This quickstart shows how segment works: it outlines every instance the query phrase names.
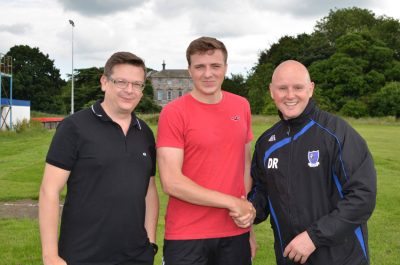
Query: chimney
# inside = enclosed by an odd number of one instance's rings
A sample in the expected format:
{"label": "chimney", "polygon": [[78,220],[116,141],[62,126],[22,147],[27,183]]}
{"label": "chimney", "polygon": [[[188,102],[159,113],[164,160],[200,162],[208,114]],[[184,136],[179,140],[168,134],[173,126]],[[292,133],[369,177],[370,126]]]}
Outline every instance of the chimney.
{"label": "chimney", "polygon": [[165,60],[163,60],[162,69],[163,70],[165,70],[165,65],[166,67]]}

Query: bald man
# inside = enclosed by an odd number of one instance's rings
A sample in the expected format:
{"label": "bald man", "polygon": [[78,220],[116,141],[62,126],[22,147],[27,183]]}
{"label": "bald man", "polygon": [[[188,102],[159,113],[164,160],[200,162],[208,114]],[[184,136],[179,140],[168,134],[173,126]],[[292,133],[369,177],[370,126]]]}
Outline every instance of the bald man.
{"label": "bald man", "polygon": [[306,67],[297,61],[290,60],[282,63],[275,69],[270,86],[270,94],[279,111],[280,121],[261,135],[256,144],[252,162],[252,171],[253,185],[249,197],[257,211],[256,223],[262,222],[270,215],[270,221],[274,232],[275,242],[274,246],[277,264],[370,264],[367,235],[367,221],[374,210],[376,199],[376,173],[371,155],[365,142],[357,132],[343,120],[318,108],[312,98],[314,86]]}

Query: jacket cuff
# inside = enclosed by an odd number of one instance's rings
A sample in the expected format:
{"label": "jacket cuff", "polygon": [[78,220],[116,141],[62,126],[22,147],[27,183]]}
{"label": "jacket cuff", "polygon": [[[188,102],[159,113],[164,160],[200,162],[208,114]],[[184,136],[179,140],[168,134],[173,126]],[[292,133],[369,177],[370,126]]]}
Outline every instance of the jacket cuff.
{"label": "jacket cuff", "polygon": [[310,227],[306,230],[309,236],[316,248],[320,247],[320,243],[313,228],[314,227]]}

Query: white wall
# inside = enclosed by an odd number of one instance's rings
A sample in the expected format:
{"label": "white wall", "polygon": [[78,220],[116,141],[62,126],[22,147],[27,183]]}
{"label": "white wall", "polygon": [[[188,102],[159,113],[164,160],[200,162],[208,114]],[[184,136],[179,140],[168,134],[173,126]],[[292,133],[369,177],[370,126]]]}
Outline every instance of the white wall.
{"label": "white wall", "polygon": [[[30,119],[30,106],[21,106],[13,105],[12,108],[12,123],[14,127],[18,122],[21,122],[25,118],[28,122]],[[0,129],[2,130],[6,130],[10,125],[10,117],[9,106],[3,106],[0,121]],[[3,124],[4,122],[5,121],[5,124]]]}

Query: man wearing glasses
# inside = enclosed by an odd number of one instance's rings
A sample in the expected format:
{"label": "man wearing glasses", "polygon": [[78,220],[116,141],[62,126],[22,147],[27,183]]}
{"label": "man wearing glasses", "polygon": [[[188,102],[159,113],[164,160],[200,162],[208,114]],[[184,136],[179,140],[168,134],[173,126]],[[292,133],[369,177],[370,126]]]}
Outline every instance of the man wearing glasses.
{"label": "man wearing glasses", "polygon": [[[143,60],[133,54],[126,52],[117,52],[110,57],[105,65],[104,72],[100,80],[104,98],[87,109],[77,112],[62,121],[56,131],[46,158],[46,164],[42,184],[40,190],[39,215],[43,261],[45,265],[66,264],[70,265],[89,264],[116,265],[152,265],[157,250],[156,237],[159,203],[154,179],[155,171],[155,141],[151,129],[133,113],[143,94],[146,70]],[[66,182],[68,187],[61,222],[60,237],[57,245],[59,210],[59,196]]]}

